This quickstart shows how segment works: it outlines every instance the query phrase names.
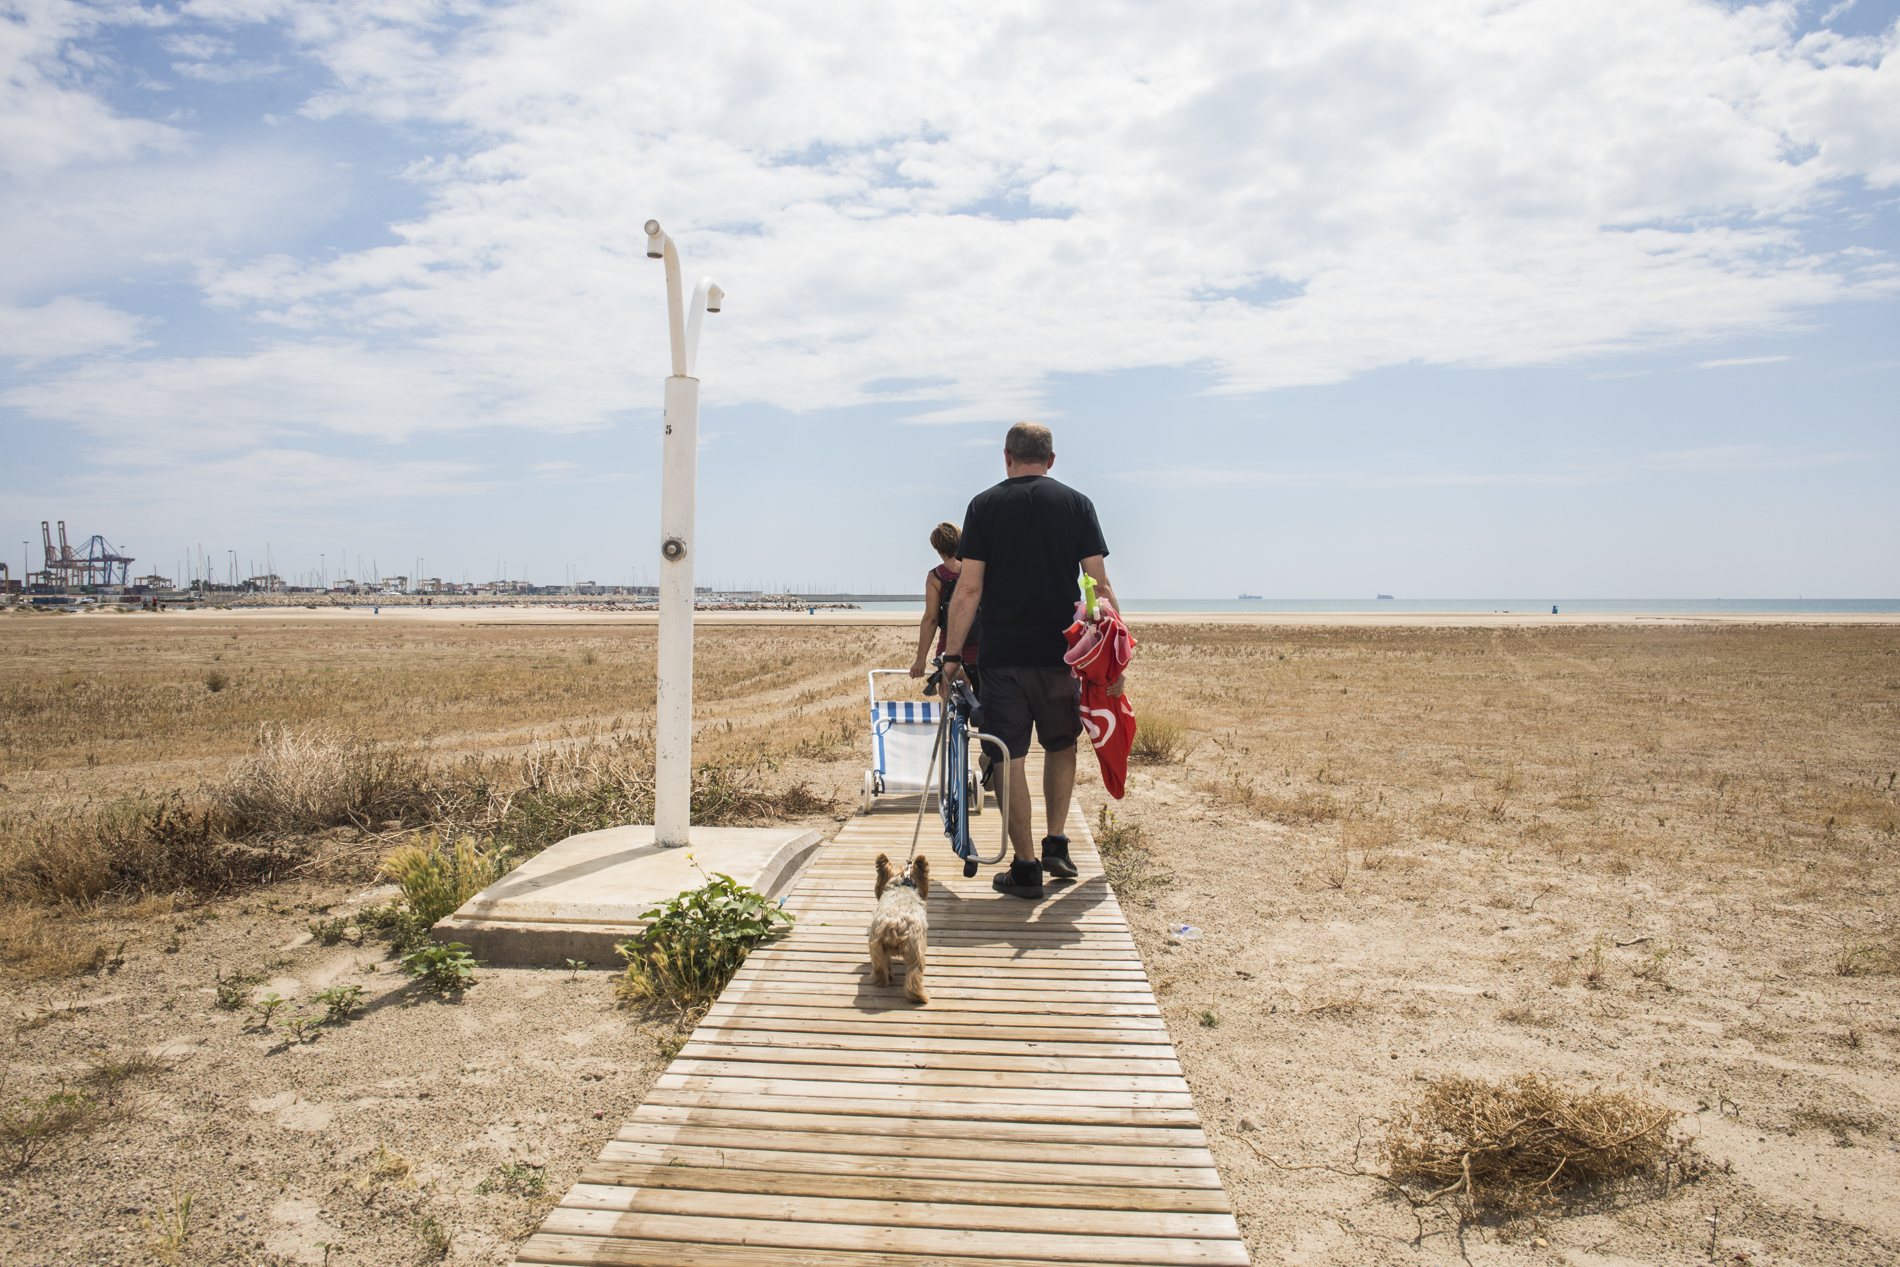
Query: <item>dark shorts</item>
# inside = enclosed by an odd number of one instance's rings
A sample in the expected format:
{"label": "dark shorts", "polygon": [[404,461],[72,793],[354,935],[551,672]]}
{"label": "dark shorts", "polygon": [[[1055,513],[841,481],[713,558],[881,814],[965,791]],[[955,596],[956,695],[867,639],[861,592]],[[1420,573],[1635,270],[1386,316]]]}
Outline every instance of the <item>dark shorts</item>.
{"label": "dark shorts", "polygon": [[1013,761],[1023,759],[1028,753],[1032,722],[1039,742],[1045,751],[1055,752],[1073,748],[1082,728],[1080,709],[1080,684],[1066,667],[985,667],[980,695],[985,730],[1005,743]]}

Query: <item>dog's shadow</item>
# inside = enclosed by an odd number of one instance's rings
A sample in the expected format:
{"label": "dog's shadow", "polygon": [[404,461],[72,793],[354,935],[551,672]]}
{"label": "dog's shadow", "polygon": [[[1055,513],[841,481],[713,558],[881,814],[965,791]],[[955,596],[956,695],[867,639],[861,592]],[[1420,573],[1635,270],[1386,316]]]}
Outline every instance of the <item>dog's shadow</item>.
{"label": "dog's shadow", "polygon": [[871,968],[868,957],[859,968],[859,981],[850,1005],[857,1011],[871,1013],[896,1011],[905,1012],[928,1010],[929,1004],[915,1002],[904,995],[904,971],[901,964],[893,963],[891,973],[891,985],[878,987],[871,981]]}
{"label": "dog's shadow", "polygon": [[[933,877],[927,909],[930,924],[929,955],[1003,946],[1015,951],[1011,958],[1020,958],[1041,950],[1074,948],[1084,943],[1089,930],[1076,922],[1097,911],[1114,898],[1106,878],[1095,875],[1074,881],[1051,881],[1043,899],[1032,904],[1015,899],[1004,902],[960,894],[954,885]],[[892,960],[890,985],[880,987],[872,982],[869,955],[849,969],[857,974],[857,987],[849,1005],[864,1013],[928,1011],[930,1005],[917,1003],[904,996],[904,967],[900,958]],[[999,925],[994,917],[998,913],[1020,912],[1020,920]],[[933,992],[942,988],[943,978],[931,976],[926,968]]]}

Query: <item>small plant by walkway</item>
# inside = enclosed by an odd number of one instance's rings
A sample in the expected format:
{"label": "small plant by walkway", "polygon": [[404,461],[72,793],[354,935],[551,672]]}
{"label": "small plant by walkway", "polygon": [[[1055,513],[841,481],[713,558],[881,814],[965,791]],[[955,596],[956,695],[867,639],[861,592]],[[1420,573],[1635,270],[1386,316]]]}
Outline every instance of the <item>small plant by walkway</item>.
{"label": "small plant by walkway", "polygon": [[617,943],[616,950],[629,962],[616,993],[635,1003],[667,1003],[685,1014],[708,1006],[730,981],[753,947],[788,930],[794,919],[766,896],[720,872],[709,875],[694,862],[707,882],[698,889],[685,891],[641,916],[650,922],[639,935]]}

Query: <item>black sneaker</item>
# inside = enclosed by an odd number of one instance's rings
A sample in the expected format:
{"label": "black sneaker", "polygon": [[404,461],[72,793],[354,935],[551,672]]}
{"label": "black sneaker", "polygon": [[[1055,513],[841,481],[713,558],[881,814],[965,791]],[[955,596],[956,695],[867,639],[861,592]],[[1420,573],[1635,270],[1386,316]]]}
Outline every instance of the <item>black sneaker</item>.
{"label": "black sneaker", "polygon": [[1041,841],[1041,867],[1049,876],[1060,879],[1073,879],[1079,874],[1069,857],[1069,839],[1065,836],[1048,836]]}
{"label": "black sneaker", "polygon": [[1033,861],[1013,860],[1007,872],[998,872],[993,878],[993,888],[999,892],[1026,899],[1041,899],[1044,895],[1041,865]]}

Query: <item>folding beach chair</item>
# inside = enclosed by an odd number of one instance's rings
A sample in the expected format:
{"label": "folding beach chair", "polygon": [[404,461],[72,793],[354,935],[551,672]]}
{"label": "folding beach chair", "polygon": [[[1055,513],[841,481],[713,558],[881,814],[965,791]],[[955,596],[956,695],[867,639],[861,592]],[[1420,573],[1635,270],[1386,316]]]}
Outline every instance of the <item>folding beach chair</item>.
{"label": "folding beach chair", "polygon": [[[880,796],[923,793],[927,786],[934,786],[931,764],[944,705],[937,700],[915,701],[878,700],[875,679],[881,675],[908,676],[905,670],[875,670],[868,673],[872,739],[872,768],[865,772],[861,813],[869,813]],[[974,772],[966,768],[965,776],[971,813],[981,813],[981,795]]]}

